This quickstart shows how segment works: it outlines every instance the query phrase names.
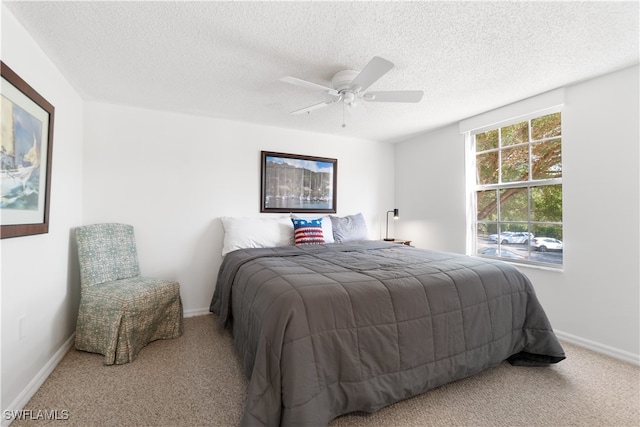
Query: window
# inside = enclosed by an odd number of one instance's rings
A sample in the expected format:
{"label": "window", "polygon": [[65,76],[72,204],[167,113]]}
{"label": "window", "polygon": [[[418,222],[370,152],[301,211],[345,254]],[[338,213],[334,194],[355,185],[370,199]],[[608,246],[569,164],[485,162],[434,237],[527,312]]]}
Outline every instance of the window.
{"label": "window", "polygon": [[562,182],[562,136],[561,113],[557,110],[528,118],[523,118],[467,133],[469,155],[468,172],[474,175],[474,179],[468,179],[472,208],[471,251],[476,254],[527,263],[561,267],[563,263]]}

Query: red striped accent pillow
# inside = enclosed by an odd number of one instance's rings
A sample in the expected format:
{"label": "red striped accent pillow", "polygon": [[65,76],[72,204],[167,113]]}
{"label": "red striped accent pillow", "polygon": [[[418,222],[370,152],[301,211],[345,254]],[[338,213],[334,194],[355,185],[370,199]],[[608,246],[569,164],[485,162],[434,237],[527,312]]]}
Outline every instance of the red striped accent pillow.
{"label": "red striped accent pillow", "polygon": [[313,219],[291,218],[294,228],[295,245],[308,244],[324,244],[325,242],[322,227],[322,219]]}

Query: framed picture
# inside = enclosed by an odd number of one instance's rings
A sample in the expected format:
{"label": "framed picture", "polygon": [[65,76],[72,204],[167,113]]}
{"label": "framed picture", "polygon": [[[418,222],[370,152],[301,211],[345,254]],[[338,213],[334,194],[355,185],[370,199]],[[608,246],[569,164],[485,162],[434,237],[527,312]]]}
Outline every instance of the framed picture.
{"label": "framed picture", "polygon": [[0,235],[2,239],[14,237],[48,233],[51,178],[51,170],[53,139],[54,107],[4,63],[0,61],[1,72],[0,101],[1,122],[0,147],[1,198],[0,203]]}
{"label": "framed picture", "polygon": [[337,175],[337,159],[262,151],[261,176],[261,201],[260,212],[301,213],[336,213]]}

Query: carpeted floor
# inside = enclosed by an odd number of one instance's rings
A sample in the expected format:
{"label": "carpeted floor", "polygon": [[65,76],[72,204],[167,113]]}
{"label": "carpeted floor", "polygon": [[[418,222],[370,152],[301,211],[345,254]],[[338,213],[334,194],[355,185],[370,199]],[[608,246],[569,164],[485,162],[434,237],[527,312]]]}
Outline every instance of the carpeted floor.
{"label": "carpeted floor", "polygon": [[[185,318],[185,334],[178,339],[153,342],[144,348],[133,363],[119,366],[103,366],[103,356],[71,350],[25,407],[35,419],[39,411],[57,411],[58,417],[67,420],[15,420],[11,426],[43,425],[80,426],[235,426],[239,423],[245,397],[246,380],[243,376],[233,348],[231,334],[219,327],[215,315]],[[640,368],[563,342],[568,359],[548,368],[514,367],[506,363],[470,378],[437,388],[417,397],[397,403],[372,414],[347,414],[332,421],[330,427],[359,426],[529,426],[640,426]]]}

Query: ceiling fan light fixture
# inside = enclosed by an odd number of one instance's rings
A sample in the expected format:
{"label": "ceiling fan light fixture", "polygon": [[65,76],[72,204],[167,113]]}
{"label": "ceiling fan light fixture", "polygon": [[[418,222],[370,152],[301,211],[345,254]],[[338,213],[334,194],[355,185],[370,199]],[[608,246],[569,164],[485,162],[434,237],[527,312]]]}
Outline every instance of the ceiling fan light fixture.
{"label": "ceiling fan light fixture", "polygon": [[347,105],[351,105],[355,104],[356,98],[356,97],[354,93],[350,91],[347,91],[343,93],[343,100]]}

